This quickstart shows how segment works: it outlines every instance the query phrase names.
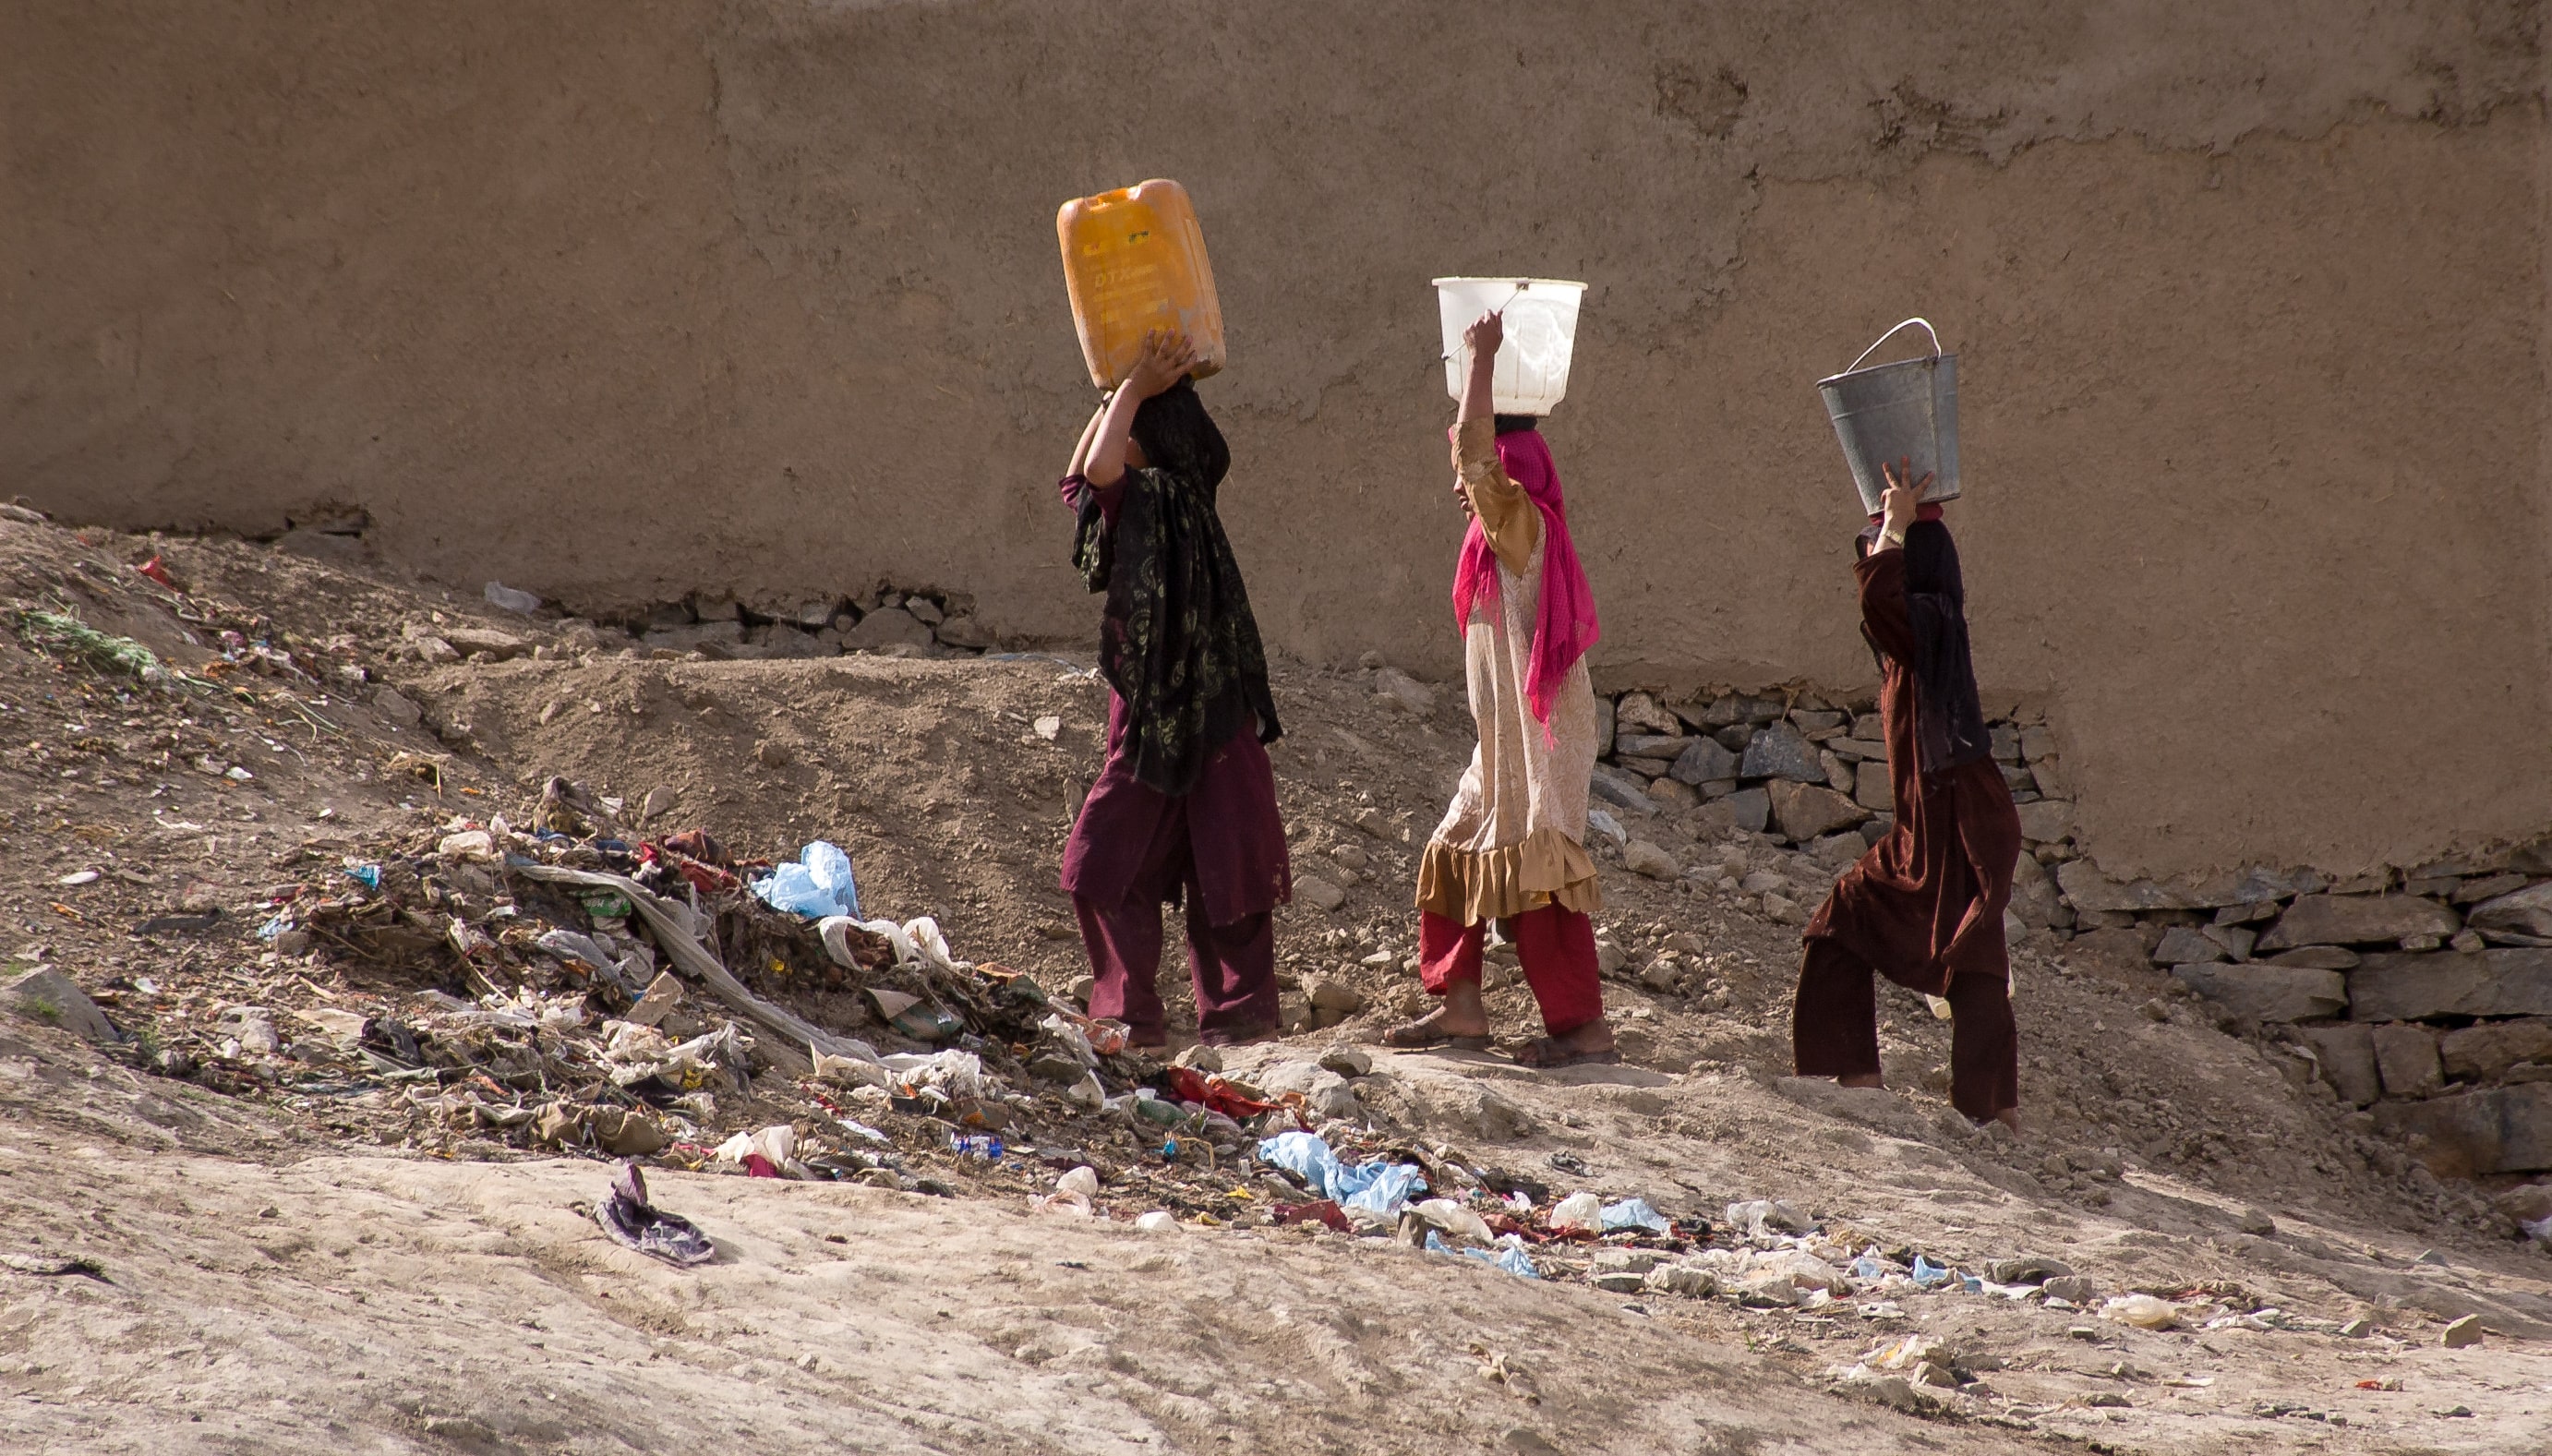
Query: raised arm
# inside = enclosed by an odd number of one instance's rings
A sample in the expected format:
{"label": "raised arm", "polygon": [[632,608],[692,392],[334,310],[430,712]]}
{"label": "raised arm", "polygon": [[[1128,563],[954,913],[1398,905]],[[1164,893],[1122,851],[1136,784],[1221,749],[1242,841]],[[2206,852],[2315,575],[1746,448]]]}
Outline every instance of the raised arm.
{"label": "raised arm", "polygon": [[1148,332],[1134,367],[1107,403],[1081,470],[1093,485],[1104,489],[1116,485],[1124,472],[1132,423],[1142,402],[1170,388],[1200,363],[1200,357],[1185,332]]}
{"label": "raised arm", "polygon": [[1489,311],[1465,329],[1464,341],[1470,352],[1470,365],[1457,411],[1457,427],[1473,420],[1493,420],[1493,381],[1496,360],[1503,341],[1502,314]]}
{"label": "raised arm", "polygon": [[1921,497],[1934,477],[1929,473],[1909,484],[1910,460],[1881,468],[1888,484],[1883,496],[1881,525],[1875,544],[1857,566],[1865,630],[1872,644],[1910,668],[1914,660],[1915,648],[1905,596],[1903,544],[1906,531],[1918,518]]}
{"label": "raised arm", "polygon": [[1108,409],[1108,401],[1103,400],[1091,416],[1078,440],[1065,472],[1065,478],[1082,475],[1092,447]]}
{"label": "raised arm", "polygon": [[1494,416],[1493,378],[1497,353],[1502,344],[1502,318],[1496,313],[1485,313],[1465,331],[1464,340],[1471,353],[1471,363],[1457,410],[1453,452],[1457,490],[1467,510],[1476,517],[1499,563],[1508,572],[1520,574],[1529,565],[1542,537],[1541,512],[1504,470],[1497,452]]}

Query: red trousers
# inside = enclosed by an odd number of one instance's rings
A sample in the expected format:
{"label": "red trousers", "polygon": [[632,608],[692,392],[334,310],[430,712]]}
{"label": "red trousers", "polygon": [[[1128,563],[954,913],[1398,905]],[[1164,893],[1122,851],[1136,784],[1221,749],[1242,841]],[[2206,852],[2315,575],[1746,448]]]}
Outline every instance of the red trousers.
{"label": "red trousers", "polygon": [[[1508,919],[1505,924],[1518,949],[1524,973],[1550,1035],[1559,1036],[1602,1019],[1603,1011],[1594,933],[1590,917],[1554,903]],[[1441,996],[1456,982],[1479,981],[1486,922],[1466,925],[1432,911],[1421,911],[1421,980],[1428,992]]]}
{"label": "red trousers", "polygon": [[[1794,1066],[1800,1076],[1839,1077],[1880,1073],[1873,968],[1830,938],[1808,938],[1794,1003]],[[1978,1121],[2017,1106],[2017,1032],[2005,976],[1969,973],[1953,976],[1946,996],[1953,1008],[1951,1102],[1961,1113]]]}

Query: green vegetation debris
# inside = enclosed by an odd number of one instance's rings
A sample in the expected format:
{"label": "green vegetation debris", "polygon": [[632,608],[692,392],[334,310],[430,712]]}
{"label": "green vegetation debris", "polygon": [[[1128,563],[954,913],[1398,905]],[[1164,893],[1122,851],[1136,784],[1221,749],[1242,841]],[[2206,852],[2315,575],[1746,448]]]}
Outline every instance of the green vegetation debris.
{"label": "green vegetation debris", "polygon": [[81,663],[101,673],[129,676],[155,686],[173,687],[188,681],[184,674],[168,668],[148,647],[130,638],[109,635],[68,616],[44,610],[20,610],[14,614],[18,634],[32,649],[57,659]]}

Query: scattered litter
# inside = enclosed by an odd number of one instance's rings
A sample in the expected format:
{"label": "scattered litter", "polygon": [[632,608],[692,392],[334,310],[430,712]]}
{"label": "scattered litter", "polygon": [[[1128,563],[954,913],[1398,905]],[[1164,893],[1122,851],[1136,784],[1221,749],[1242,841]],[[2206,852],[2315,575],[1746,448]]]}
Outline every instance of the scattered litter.
{"label": "scattered litter", "polygon": [[595,1208],[595,1219],[609,1236],[626,1247],[680,1266],[697,1265],[714,1257],[714,1249],[697,1227],[683,1217],[658,1210],[649,1204],[643,1174],[636,1162],[622,1161],[605,1200]]}
{"label": "scattered litter", "polygon": [[1174,1215],[1166,1210],[1155,1209],[1139,1215],[1133,1223],[1138,1231],[1148,1234],[1174,1234],[1183,1232],[1183,1228]]}
{"label": "scattered litter", "polygon": [[1601,1198],[1593,1193],[1579,1192],[1568,1196],[1555,1205],[1548,1219],[1549,1226],[1554,1232],[1565,1231],[1600,1232],[1603,1206]]}
{"label": "scattered litter", "polygon": [[1603,1230],[1639,1228],[1661,1234],[1671,1233],[1673,1225],[1643,1198],[1635,1196],[1601,1207],[1600,1220]]}
{"label": "scattered litter", "polygon": [[1460,1251],[1464,1255],[1487,1262],[1508,1273],[1525,1279],[1540,1280],[1542,1276],[1527,1251],[1521,1237],[1508,1235],[1500,1240],[1494,1251],[1488,1249],[1466,1248]]}
{"label": "scattered litter", "polygon": [[1725,1222],[1733,1228],[1743,1230],[1752,1239],[1767,1238],[1776,1233],[1806,1234],[1814,1231],[1814,1220],[1791,1204],[1783,1200],[1755,1199],[1729,1203],[1724,1212]]}
{"label": "scattered litter", "polygon": [[2180,1310],[2170,1302],[2150,1295],[2131,1294],[2113,1298],[2105,1301],[2098,1312],[2100,1317],[2146,1329],[2169,1329],[2179,1322]]}
{"label": "scattered litter", "polygon": [[1448,1198],[1433,1197],[1416,1203],[1409,1211],[1436,1229],[1473,1244],[1486,1245],[1494,1242],[1495,1236],[1481,1216],[1462,1204]]}
{"label": "scattered litter", "polygon": [[1296,1130],[1284,1132],[1260,1142],[1255,1153],[1259,1160],[1290,1172],[1302,1179],[1315,1195],[1353,1206],[1367,1206],[1377,1212],[1397,1212],[1398,1201],[1377,1208],[1378,1198],[1356,1205],[1355,1198],[1381,1186],[1388,1192],[1395,1187],[1404,1202],[1411,1186],[1424,1187],[1420,1170],[1413,1167],[1372,1162],[1356,1165],[1342,1164],[1320,1134]]}
{"label": "scattered litter", "polygon": [[1038,737],[1049,742],[1056,741],[1063,723],[1059,716],[1049,714],[1036,717],[1032,723],[1033,730]]}
{"label": "scattered litter", "polygon": [[790,1124],[774,1124],[750,1133],[738,1133],[717,1147],[716,1156],[723,1161],[742,1166],[750,1177],[806,1179],[808,1171],[796,1160],[797,1134]]}
{"label": "scattered litter", "polygon": [[837,915],[857,920],[860,911],[853,866],[847,854],[829,841],[817,840],[804,845],[798,863],[778,865],[769,877],[752,883],[753,892],[774,907],[815,920]]}
{"label": "scattered litter", "polygon": [[56,883],[66,886],[79,886],[94,883],[101,879],[101,873],[95,870],[83,870],[60,877]]}

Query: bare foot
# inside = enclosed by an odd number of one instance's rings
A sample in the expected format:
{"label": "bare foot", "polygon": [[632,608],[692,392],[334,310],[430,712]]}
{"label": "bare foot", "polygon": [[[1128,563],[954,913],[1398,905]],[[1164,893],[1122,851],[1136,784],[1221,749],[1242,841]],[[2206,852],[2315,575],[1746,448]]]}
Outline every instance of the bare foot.
{"label": "bare foot", "polygon": [[1616,1062],[1620,1060],[1615,1037],[1608,1021],[1599,1019],[1563,1034],[1537,1038],[1517,1050],[1514,1057],[1521,1065],[1543,1068],[1562,1067],[1581,1063]]}
{"label": "bare foot", "polygon": [[1454,982],[1447,986],[1436,1008],[1426,1016],[1407,1025],[1428,1027],[1435,1034],[1445,1037],[1479,1037],[1488,1035],[1490,1030],[1479,982],[1475,979]]}
{"label": "bare foot", "polygon": [[1883,1076],[1878,1073],[1840,1076],[1837,1080],[1839,1086],[1847,1088],[1865,1089],[1883,1089]]}
{"label": "bare foot", "polygon": [[1477,1031],[1459,1029],[1461,1024],[1450,1006],[1441,1006],[1427,1015],[1391,1028],[1384,1033],[1383,1042],[1389,1046],[1413,1049],[1451,1044],[1470,1050],[1486,1050],[1489,1040],[1484,1017],[1477,1018]]}

